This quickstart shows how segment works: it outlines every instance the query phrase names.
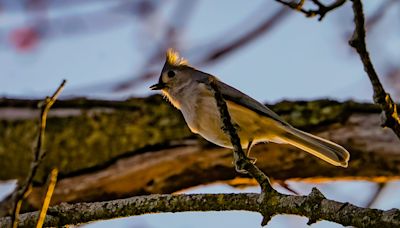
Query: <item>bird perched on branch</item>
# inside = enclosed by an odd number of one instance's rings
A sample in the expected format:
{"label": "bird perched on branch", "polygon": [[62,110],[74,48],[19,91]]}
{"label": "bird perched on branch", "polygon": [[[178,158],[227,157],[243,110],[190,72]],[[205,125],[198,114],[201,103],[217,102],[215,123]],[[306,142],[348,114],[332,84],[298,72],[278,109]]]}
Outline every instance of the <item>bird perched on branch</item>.
{"label": "bird perched on branch", "polygon": [[252,145],[262,142],[287,143],[306,151],[331,164],[337,166],[348,167],[349,152],[341,146],[328,140],[313,135],[297,129],[286,122],[271,110],[259,102],[236,89],[220,81],[214,76],[196,69],[188,64],[186,60],[180,57],[178,53],[169,48],[166,54],[166,61],[161,73],[158,83],[150,87],[153,90],[161,90],[162,92],[175,107],[181,111],[187,124],[192,132],[199,134],[207,140],[220,146],[228,148],[233,148],[229,137],[222,129],[222,122],[213,92],[207,84],[210,80],[214,81],[227,104],[228,110],[232,120],[236,127],[243,148],[247,149],[247,153],[249,153]]}

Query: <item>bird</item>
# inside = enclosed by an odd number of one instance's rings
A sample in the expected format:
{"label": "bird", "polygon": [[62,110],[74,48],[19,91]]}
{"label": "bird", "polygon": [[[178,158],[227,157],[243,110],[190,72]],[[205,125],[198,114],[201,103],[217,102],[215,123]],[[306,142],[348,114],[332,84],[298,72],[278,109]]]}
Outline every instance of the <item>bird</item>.
{"label": "bird", "polygon": [[217,77],[199,70],[190,65],[186,59],[180,57],[179,53],[172,49],[166,50],[166,60],[161,72],[158,82],[150,87],[151,90],[160,90],[166,99],[175,107],[180,110],[189,128],[192,132],[200,135],[207,140],[219,146],[232,149],[233,147],[229,137],[222,128],[222,122],[213,91],[207,83],[211,80],[214,81],[218,89],[227,105],[228,111],[235,126],[241,143],[242,148],[247,150],[248,157],[253,145],[264,142],[284,143],[289,144],[313,155],[332,165],[342,167],[347,167],[350,156],[349,152],[343,147],[333,142],[328,140],[297,129],[285,121],[278,115],[267,107],[249,96],[217,79]]}

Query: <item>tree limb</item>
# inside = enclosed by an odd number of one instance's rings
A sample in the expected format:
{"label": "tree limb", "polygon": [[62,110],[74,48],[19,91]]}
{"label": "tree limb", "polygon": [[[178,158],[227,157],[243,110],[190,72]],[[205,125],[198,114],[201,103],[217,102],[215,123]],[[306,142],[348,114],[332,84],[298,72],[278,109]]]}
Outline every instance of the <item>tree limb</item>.
{"label": "tree limb", "polygon": [[[321,219],[339,223],[345,226],[368,227],[400,227],[400,211],[396,209],[386,211],[375,209],[371,209],[358,207],[349,203],[342,203],[327,199],[321,195],[319,191],[314,188],[310,195],[304,196],[296,196],[280,194],[272,197],[265,201],[258,201],[261,195],[253,193],[229,194],[193,194],[171,195],[158,195],[140,196],[117,200],[91,203],[83,203],[71,204],[65,203],[49,208],[48,214],[44,222],[44,226],[58,227],[73,224],[80,224],[94,221],[153,213],[174,212],[197,211],[230,211],[235,210],[257,212],[262,214],[269,213],[289,214]],[[21,227],[31,227],[35,225],[39,212],[37,211],[28,213],[22,214],[18,226]],[[0,226],[5,227],[11,223],[10,217],[0,218]]]}
{"label": "tree limb", "polygon": [[[299,208],[294,205],[282,211],[278,210],[279,206],[280,205],[286,205],[291,203],[291,200],[285,198],[287,195],[280,193],[273,189],[268,178],[263,171],[260,170],[243,152],[239,137],[232,121],[225,101],[217,86],[215,78],[210,78],[207,84],[214,94],[222,123],[221,128],[229,137],[233,147],[234,158],[236,170],[240,171],[244,170],[252,176],[259,184],[261,188],[261,193],[257,201],[262,204],[266,202],[274,202],[278,208],[271,210],[271,207],[260,207],[259,212],[263,215],[263,219],[260,225],[265,226],[275,214],[288,213],[287,211],[296,210]],[[326,199],[322,193],[314,187],[313,191],[302,201],[309,205],[302,205],[314,211],[326,211],[332,205],[324,205],[322,200]],[[365,215],[358,224],[351,224],[358,226],[377,226],[381,227],[385,226],[389,227],[395,225],[395,224],[400,225],[400,210],[393,210],[396,214],[392,219],[393,224],[384,222],[378,225],[376,221],[368,225],[364,220],[367,214],[374,214],[379,219],[383,217],[381,212],[377,215],[375,211],[369,211],[366,215],[364,210],[372,210],[370,209],[362,209],[355,213]],[[355,210],[354,205],[338,203],[342,205],[335,210],[335,215],[340,214],[341,210],[346,211],[344,215],[354,213]],[[308,226],[320,219],[324,219],[321,214],[312,214],[308,216],[309,219]],[[342,220],[338,223],[346,223],[342,225],[350,225]],[[345,208],[351,207],[350,212]],[[297,203],[298,205],[302,203]]]}
{"label": "tree limb", "polygon": [[[301,215],[306,216],[310,219],[310,223],[314,222],[319,219],[323,219],[331,221],[339,222],[344,225],[379,227],[389,227],[398,226],[398,220],[399,214],[398,210],[383,211],[372,209],[365,209],[357,207],[347,203],[340,203],[326,199],[315,189],[312,194],[308,196],[292,196],[276,193],[270,194],[266,197],[261,194],[254,194],[200,195],[199,197],[190,195],[156,195],[136,197],[128,199],[96,203],[62,204],[58,206],[50,208],[45,220],[45,226],[59,226],[67,224],[76,224],[90,221],[155,212],[174,212],[192,210],[196,211],[223,210],[238,210],[259,211],[264,217],[264,224],[272,215],[284,213]],[[38,212],[22,214],[19,226],[31,226],[33,221],[37,221]],[[0,219],[0,225],[6,224],[10,223],[10,217]],[[372,121],[360,120],[364,124],[374,124]],[[116,102],[109,105],[121,105]],[[365,109],[368,106],[361,106]]]}
{"label": "tree limb", "polygon": [[397,112],[397,106],[391,98],[389,93],[386,92],[383,87],[375,70],[367,50],[365,38],[366,37],[365,26],[365,21],[362,4],[360,0],[352,0],[353,4],[354,19],[355,27],[354,32],[351,39],[350,39],[349,43],[358,53],[364,66],[364,69],[368,76],[372,84],[374,93],[373,98],[374,102],[380,106],[383,111],[383,115],[384,119],[381,126],[391,128],[400,139],[400,120],[399,116]]}
{"label": "tree limb", "polygon": [[[58,151],[48,154],[40,167],[35,179],[35,186],[27,200],[32,209],[39,209],[42,204],[47,176],[53,167],[59,167],[60,174],[52,199],[52,205],[64,202],[89,202],[109,200],[147,194],[167,194],[191,187],[221,181],[234,185],[238,184],[253,185],[258,183],[248,180],[249,176],[236,173],[232,164],[232,151],[209,144],[189,132],[181,115],[158,95],[145,98],[134,98],[124,101],[110,101],[78,99],[70,100],[58,100],[51,109],[46,130],[46,151]],[[252,150],[252,155],[257,158],[257,166],[271,177],[272,182],[289,180],[318,183],[322,181],[355,180],[382,182],[400,179],[400,144],[396,136],[391,130],[378,127],[379,123],[379,107],[373,104],[357,103],[352,101],[342,102],[322,100],[284,102],[268,106],[294,126],[338,143],[349,150],[352,158],[347,169],[339,169],[329,165],[289,145],[271,143],[255,145]],[[28,150],[35,135],[35,117],[39,114],[35,109],[36,100],[0,99],[0,146],[0,159],[0,178],[4,180],[26,176],[28,172],[30,151]]]}

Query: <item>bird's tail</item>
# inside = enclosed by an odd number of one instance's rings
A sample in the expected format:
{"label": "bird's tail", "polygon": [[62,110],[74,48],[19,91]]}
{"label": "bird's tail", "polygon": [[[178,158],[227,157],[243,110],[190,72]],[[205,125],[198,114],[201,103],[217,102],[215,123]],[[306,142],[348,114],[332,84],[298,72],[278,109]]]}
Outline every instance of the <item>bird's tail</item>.
{"label": "bird's tail", "polygon": [[329,163],[333,165],[338,166],[347,167],[349,158],[350,157],[349,153],[346,149],[339,145],[327,140],[313,135],[291,127],[285,127],[285,132],[279,136],[279,139],[285,142],[301,149],[312,154]]}

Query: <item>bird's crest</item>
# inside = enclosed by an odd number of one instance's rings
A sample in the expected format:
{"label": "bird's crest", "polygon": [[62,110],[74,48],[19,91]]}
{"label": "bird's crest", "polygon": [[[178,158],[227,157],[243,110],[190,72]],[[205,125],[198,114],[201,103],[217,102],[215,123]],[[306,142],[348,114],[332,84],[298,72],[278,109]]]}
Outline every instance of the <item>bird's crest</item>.
{"label": "bird's crest", "polygon": [[177,67],[182,66],[188,66],[188,61],[185,59],[179,56],[179,53],[175,51],[171,48],[169,48],[166,53],[166,60],[167,64],[173,66]]}

